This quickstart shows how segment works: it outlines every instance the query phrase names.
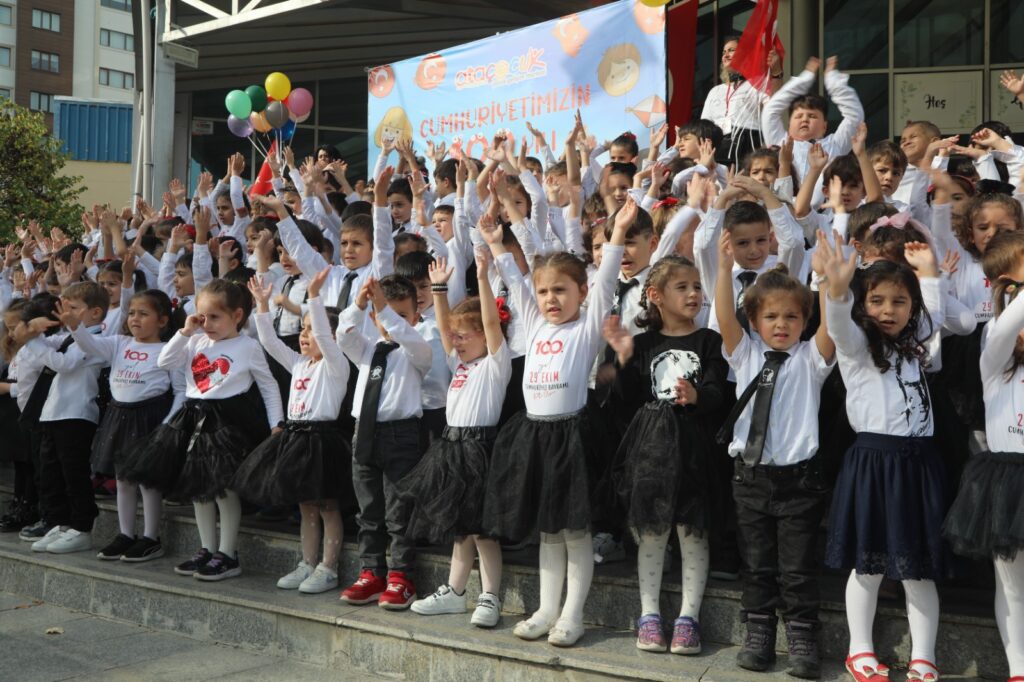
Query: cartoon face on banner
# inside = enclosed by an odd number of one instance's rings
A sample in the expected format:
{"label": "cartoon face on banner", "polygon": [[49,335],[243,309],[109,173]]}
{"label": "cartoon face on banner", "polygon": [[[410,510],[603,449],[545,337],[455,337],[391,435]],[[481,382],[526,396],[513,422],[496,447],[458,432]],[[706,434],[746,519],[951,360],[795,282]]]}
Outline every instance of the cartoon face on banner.
{"label": "cartoon face on banner", "polygon": [[579,110],[589,132],[599,139],[611,139],[629,131],[645,142],[653,129],[666,120],[665,7],[648,7],[635,0],[619,0],[543,23],[372,69],[368,72],[368,162],[372,168],[382,149],[400,139],[410,139],[421,154],[427,141],[446,144],[453,156],[465,155],[480,158],[498,131],[530,143],[529,154],[540,153],[534,137],[527,129],[527,122],[540,131],[552,149],[564,147],[564,136],[573,128],[575,111]]}

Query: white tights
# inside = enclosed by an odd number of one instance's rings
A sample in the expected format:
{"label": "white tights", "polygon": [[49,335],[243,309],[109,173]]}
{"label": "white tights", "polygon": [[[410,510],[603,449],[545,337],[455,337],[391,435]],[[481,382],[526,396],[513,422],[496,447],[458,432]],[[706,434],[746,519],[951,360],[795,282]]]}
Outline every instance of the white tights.
{"label": "white tights", "polygon": [[300,532],[303,560],[311,566],[316,566],[318,553],[320,549],[321,529],[321,519],[323,523],[323,564],[336,571],[343,537],[343,525],[337,503],[333,500],[303,503],[299,505],[302,518]]}
{"label": "white tights", "polygon": [[[682,601],[679,616],[699,620],[700,609],[709,571],[709,545],[707,537],[700,537],[691,531],[688,535],[686,526],[678,525],[676,529],[680,543],[682,558]],[[639,537],[638,548],[638,574],[641,603],[641,615],[660,614],[659,602],[664,564],[665,551],[669,538],[669,532],[662,535],[640,535],[634,532]]]}
{"label": "white tights", "polygon": [[[906,603],[912,647],[911,658],[935,662],[935,645],[939,621],[939,601],[935,583],[929,580],[903,580],[902,584],[906,594]],[[874,651],[872,628],[876,609],[879,589],[883,579],[883,575],[862,575],[852,571],[847,584],[845,601],[850,638],[849,655],[854,655]],[[854,667],[862,673],[865,667],[875,667],[875,663],[869,656],[854,662]]]}
{"label": "white tights", "polygon": [[216,502],[194,502],[194,511],[201,543],[204,548],[211,550],[215,545],[217,526],[217,511],[220,511],[220,539],[218,551],[232,558],[237,558],[237,540],[240,528],[241,518],[241,504],[238,496],[234,491],[226,490],[224,496],[216,498]]}
{"label": "white tights", "polygon": [[995,617],[1007,656],[1011,677],[1024,676],[1024,552],[1018,552],[1014,560],[1009,561],[996,558],[994,562],[996,581],[995,604]]}
{"label": "white tights", "polygon": [[454,544],[448,583],[456,593],[461,594],[466,588],[472,568],[475,554],[479,554],[482,591],[497,596],[501,584],[502,566],[502,557],[500,545],[497,541],[480,537],[476,535],[456,537]]}
{"label": "white tights", "polygon": [[[125,481],[117,480],[117,504],[120,533],[130,537],[135,537],[138,496],[141,486]],[[162,496],[159,491],[142,486],[141,491],[143,502],[144,526],[144,535],[149,538],[155,540],[159,538],[159,524],[162,508]]]}
{"label": "white tights", "polygon": [[540,606],[530,619],[535,622],[553,623],[558,616],[562,585],[567,582],[566,598],[560,618],[582,628],[583,610],[593,575],[593,553],[592,538],[589,531],[576,531],[564,530],[554,534],[541,533],[539,552],[540,586]]}

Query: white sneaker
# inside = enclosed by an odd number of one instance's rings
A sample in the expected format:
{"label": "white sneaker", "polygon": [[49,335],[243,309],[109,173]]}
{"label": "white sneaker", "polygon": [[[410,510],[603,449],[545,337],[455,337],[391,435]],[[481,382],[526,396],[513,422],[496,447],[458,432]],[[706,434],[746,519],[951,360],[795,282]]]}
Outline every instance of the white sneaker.
{"label": "white sneaker", "polygon": [[625,550],[621,542],[615,540],[611,533],[595,533],[592,540],[594,555],[594,562],[597,564],[606,564],[625,560]]}
{"label": "white sneaker", "polygon": [[303,582],[312,575],[314,568],[302,559],[292,572],[280,578],[277,582],[277,587],[281,589],[298,589]]}
{"label": "white sneaker", "polygon": [[59,539],[62,533],[63,532],[59,526],[54,526],[41,538],[33,543],[31,546],[32,551],[39,552],[44,552],[47,550],[47,546]]}
{"label": "white sneaker", "polygon": [[300,593],[313,594],[319,594],[338,587],[338,574],[321,562],[314,570],[310,576],[303,580],[298,589]]}
{"label": "white sneaker", "polygon": [[435,615],[464,613],[466,609],[466,603],[465,593],[458,595],[448,584],[438,587],[435,593],[424,599],[419,600],[412,604],[412,610],[421,615]]}
{"label": "white sneaker", "polygon": [[500,600],[496,595],[482,591],[478,597],[476,607],[471,618],[471,624],[478,627],[487,628],[491,628],[496,626],[500,619],[501,604]]}
{"label": "white sneaker", "polygon": [[59,554],[70,553],[88,550],[92,549],[91,533],[85,532],[80,532],[74,529],[70,528],[61,533],[57,539],[46,545],[45,550],[49,553]]}

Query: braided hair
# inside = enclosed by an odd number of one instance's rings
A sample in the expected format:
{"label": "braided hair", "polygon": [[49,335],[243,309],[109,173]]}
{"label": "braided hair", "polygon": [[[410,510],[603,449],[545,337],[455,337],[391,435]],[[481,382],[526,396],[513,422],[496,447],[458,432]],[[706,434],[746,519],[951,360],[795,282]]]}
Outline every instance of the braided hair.
{"label": "braided hair", "polygon": [[695,263],[684,257],[675,255],[670,255],[663,258],[653,265],[642,290],[640,304],[642,311],[635,319],[636,326],[653,331],[658,331],[662,328],[664,323],[659,308],[649,301],[648,290],[652,288],[662,292],[672,279],[685,269],[696,269]]}

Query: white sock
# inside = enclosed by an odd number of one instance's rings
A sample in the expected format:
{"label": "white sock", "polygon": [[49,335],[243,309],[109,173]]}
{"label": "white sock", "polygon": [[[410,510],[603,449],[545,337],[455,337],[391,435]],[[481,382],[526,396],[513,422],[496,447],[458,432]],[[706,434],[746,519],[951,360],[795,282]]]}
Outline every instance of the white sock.
{"label": "white sock", "polygon": [[587,531],[569,531],[564,531],[567,560],[567,580],[566,599],[561,614],[561,618],[581,626],[583,622],[583,611],[593,576],[594,558],[592,535]]}
{"label": "white sock", "polygon": [[669,534],[659,535],[648,534],[640,535],[638,531],[634,530],[633,535],[638,538],[638,560],[637,567],[641,606],[641,615],[660,614],[660,594],[666,546],[668,542]]}
{"label": "white sock", "polygon": [[472,570],[475,553],[475,544],[471,536],[455,537],[448,581],[449,586],[458,594],[464,594],[468,580]]}
{"label": "white sock", "polygon": [[534,622],[553,622],[558,615],[562,591],[566,573],[566,546],[564,540],[560,534],[552,534],[540,533],[539,556],[540,605],[531,617]]}
{"label": "white sock", "polygon": [[996,558],[994,562],[996,579],[995,610],[996,619],[1007,656],[1011,677],[1024,676],[1024,552],[1018,552],[1013,562]]}
{"label": "white sock", "polygon": [[701,605],[709,573],[710,559],[709,540],[706,535],[702,536],[682,525],[677,525],[677,533],[679,538],[682,558],[682,602],[679,616],[692,618],[699,621]]}
{"label": "white sock", "polygon": [[479,568],[482,591],[498,596],[500,588],[502,575],[502,554],[499,542],[492,539],[485,539],[478,536],[473,536],[479,558]]}
{"label": "white sock", "polygon": [[160,491],[140,485],[140,489],[143,500],[144,526],[144,536],[154,540],[159,539],[159,526],[162,514],[162,495]]}
{"label": "white sock", "polygon": [[129,537],[134,537],[137,511],[138,491],[138,485],[126,481],[118,480],[116,484],[116,499],[120,532]]}
{"label": "white sock", "polygon": [[935,646],[939,622],[939,600],[935,582],[930,580],[904,580],[902,582],[906,595],[906,602],[912,648],[911,659],[921,659],[935,663]]}
{"label": "white sock", "polygon": [[237,558],[237,541],[241,520],[241,506],[239,497],[234,491],[226,490],[224,497],[217,497],[216,504],[220,513],[220,536],[219,551],[232,558]]}
{"label": "white sock", "polygon": [[202,547],[212,552],[216,546],[217,522],[217,518],[216,505],[212,502],[194,502],[193,504],[197,527]]}
{"label": "white sock", "polygon": [[[849,656],[874,651],[873,636],[873,625],[876,609],[879,589],[883,579],[883,575],[861,575],[852,570],[846,588],[845,601],[848,625],[850,634]],[[875,667],[876,663],[869,656],[854,662],[854,668],[863,673],[864,667]]]}

